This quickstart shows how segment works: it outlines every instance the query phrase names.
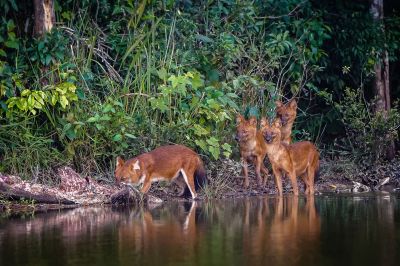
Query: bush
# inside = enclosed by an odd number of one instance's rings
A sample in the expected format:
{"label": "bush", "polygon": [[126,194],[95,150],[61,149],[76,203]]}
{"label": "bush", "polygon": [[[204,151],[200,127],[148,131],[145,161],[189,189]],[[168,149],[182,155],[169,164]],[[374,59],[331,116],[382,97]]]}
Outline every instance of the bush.
{"label": "bush", "polygon": [[400,125],[400,114],[397,104],[387,113],[373,111],[374,103],[370,103],[365,100],[363,92],[361,89],[354,90],[349,88],[346,88],[343,100],[335,104],[335,106],[342,115],[342,121],[346,129],[348,143],[352,150],[352,153],[358,160],[367,159],[372,163],[382,159],[386,156],[387,147],[397,139],[397,130]]}

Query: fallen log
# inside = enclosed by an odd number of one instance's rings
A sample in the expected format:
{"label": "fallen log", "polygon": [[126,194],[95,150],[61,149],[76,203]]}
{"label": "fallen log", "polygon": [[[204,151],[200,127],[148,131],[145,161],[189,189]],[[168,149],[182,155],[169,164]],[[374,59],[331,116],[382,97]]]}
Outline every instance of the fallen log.
{"label": "fallen log", "polygon": [[54,195],[50,194],[44,192],[40,194],[34,194],[28,191],[18,188],[14,188],[11,186],[3,182],[0,182],[0,197],[4,198],[5,199],[13,201],[26,200],[33,200],[35,204],[36,203],[41,204],[58,204],[71,205],[76,204],[76,203],[70,200],[63,198],[58,197]]}

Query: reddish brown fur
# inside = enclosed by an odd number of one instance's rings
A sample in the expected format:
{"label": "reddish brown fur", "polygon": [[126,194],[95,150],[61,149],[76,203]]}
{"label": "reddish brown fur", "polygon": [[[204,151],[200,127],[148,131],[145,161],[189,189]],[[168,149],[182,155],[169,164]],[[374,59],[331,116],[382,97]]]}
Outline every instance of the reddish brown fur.
{"label": "reddish brown fur", "polygon": [[248,121],[242,115],[238,115],[236,121],[237,119],[237,133],[235,138],[239,143],[244,179],[244,187],[249,187],[248,171],[248,167],[247,163],[252,161],[255,165],[255,170],[258,184],[261,185],[261,176],[260,171],[262,171],[264,175],[263,185],[265,185],[267,180],[268,175],[268,171],[265,167],[263,162],[267,152],[267,149],[261,133],[257,129],[257,121],[255,117],[251,117]]}
{"label": "reddish brown fur", "polygon": [[285,106],[281,101],[276,101],[276,110],[277,116],[281,121],[282,126],[281,131],[281,141],[287,144],[291,144],[291,135],[293,126],[297,113],[297,103],[295,99],[290,100]]}
{"label": "reddish brown fur", "polygon": [[[192,198],[196,198],[197,194],[195,188],[195,176],[198,178],[205,179],[205,172],[202,161],[196,152],[182,145],[169,145],[167,146],[162,146],[151,151],[140,155],[125,162],[120,158],[118,156],[115,173],[116,181],[118,182],[122,181],[136,184],[141,181],[143,182],[142,193],[146,193],[150,188],[152,182],[162,179],[170,181],[174,179],[181,174],[181,169],[184,171],[187,177],[187,184],[192,194]],[[138,161],[139,161],[138,165],[141,169],[134,169]]]}
{"label": "reddish brown fur", "polygon": [[289,145],[281,141],[281,127],[280,120],[277,118],[271,126],[265,118],[261,119],[261,129],[267,148],[267,154],[272,167],[279,195],[282,195],[282,172],[290,178],[294,194],[298,196],[298,190],[296,177],[301,176],[306,186],[305,194],[314,194],[314,178],[319,166],[319,153],[315,145],[308,141],[299,142]]}

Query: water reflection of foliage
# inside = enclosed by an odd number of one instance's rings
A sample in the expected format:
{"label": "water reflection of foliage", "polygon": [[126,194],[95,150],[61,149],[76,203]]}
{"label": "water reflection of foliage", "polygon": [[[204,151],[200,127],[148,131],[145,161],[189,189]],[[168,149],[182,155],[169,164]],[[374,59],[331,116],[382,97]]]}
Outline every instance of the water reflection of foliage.
{"label": "water reflection of foliage", "polygon": [[[272,264],[291,264],[308,265],[331,261],[347,263],[352,254],[361,254],[373,245],[368,244],[370,239],[378,240],[381,250],[373,250],[374,264],[395,262],[395,247],[396,237],[394,207],[397,201],[392,197],[351,197],[328,197],[308,198],[286,197],[284,198],[261,198],[231,199],[202,202],[179,202],[152,209],[140,208],[131,209],[87,208],[41,214],[23,219],[0,220],[0,265],[3,258],[7,258],[7,263],[28,262],[38,263],[42,261],[52,262],[60,260],[90,264],[104,265],[108,264],[184,264],[195,261],[198,265],[243,264],[260,264],[266,261]],[[367,254],[352,259],[362,262],[371,257]],[[337,253],[350,255],[338,258]]]}

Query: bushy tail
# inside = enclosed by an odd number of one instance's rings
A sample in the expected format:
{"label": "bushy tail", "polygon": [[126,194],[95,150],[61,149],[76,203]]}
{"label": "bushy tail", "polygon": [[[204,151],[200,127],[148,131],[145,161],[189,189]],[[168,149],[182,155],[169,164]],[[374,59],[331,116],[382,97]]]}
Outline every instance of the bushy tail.
{"label": "bushy tail", "polygon": [[314,182],[320,179],[320,166],[319,155],[318,153],[317,156],[315,156],[314,160],[318,161],[316,163],[316,165],[314,178]]}
{"label": "bushy tail", "polygon": [[199,160],[197,168],[196,168],[194,176],[195,180],[195,188],[197,192],[199,189],[204,187],[208,182],[206,171],[204,167],[203,161],[199,158],[198,160]]}

